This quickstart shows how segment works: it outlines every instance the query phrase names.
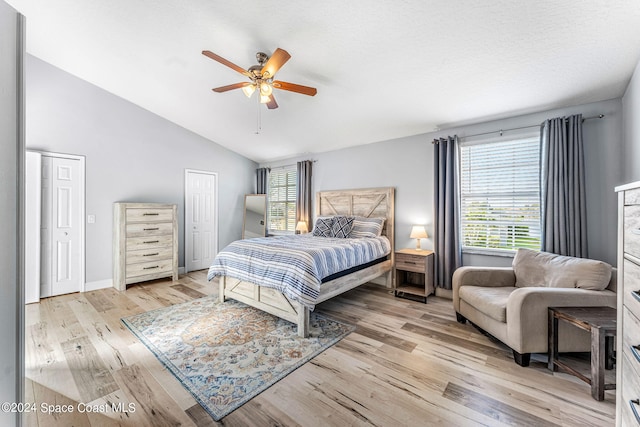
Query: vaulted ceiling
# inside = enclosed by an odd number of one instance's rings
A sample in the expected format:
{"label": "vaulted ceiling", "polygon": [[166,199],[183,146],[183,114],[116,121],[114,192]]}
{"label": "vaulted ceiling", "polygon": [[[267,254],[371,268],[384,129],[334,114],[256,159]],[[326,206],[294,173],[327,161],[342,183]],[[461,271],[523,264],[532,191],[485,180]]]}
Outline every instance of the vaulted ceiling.
{"label": "vaulted ceiling", "polygon": [[[6,0],[27,17],[27,52],[259,163],[300,154],[330,150],[428,132],[440,128],[619,97],[621,96],[640,57],[640,1],[552,0],[531,1],[495,0],[384,0],[266,1],[252,0]],[[279,109],[269,110],[238,90],[217,94],[210,89],[246,79],[242,75],[200,54],[207,49],[244,68],[254,65],[256,51],[271,53],[279,46],[293,56],[277,74],[278,79],[318,88],[316,97],[275,90]]]}

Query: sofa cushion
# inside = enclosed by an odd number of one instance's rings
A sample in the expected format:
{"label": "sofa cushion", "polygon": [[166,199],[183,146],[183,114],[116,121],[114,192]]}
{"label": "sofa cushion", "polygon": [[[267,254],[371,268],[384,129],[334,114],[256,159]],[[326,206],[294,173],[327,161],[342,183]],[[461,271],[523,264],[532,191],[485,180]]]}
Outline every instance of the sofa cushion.
{"label": "sofa cushion", "polygon": [[519,288],[513,287],[495,286],[491,287],[471,286],[462,286],[459,290],[459,298],[475,308],[475,309],[492,318],[501,322],[506,323],[506,311],[507,301],[511,293]]}
{"label": "sofa cushion", "polygon": [[603,290],[608,286],[611,276],[612,266],[604,262],[595,260],[558,255],[546,252],[540,252],[522,248],[517,251],[512,263],[516,279],[516,287],[546,287],[569,288],[579,288],[593,290]]}

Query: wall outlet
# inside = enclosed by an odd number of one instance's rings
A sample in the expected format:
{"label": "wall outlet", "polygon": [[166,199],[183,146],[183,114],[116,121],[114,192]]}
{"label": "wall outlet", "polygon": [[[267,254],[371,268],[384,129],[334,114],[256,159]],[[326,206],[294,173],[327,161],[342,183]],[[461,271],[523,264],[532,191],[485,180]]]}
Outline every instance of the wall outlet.
{"label": "wall outlet", "polygon": [[87,223],[91,224],[95,223],[96,217],[95,219],[95,215],[91,214],[87,216]]}

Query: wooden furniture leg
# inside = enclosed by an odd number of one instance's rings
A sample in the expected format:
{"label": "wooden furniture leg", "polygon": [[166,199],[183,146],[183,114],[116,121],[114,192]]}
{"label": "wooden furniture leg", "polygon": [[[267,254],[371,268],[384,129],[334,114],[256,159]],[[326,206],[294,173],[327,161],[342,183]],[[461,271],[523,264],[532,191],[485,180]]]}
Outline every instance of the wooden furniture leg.
{"label": "wooden furniture leg", "polygon": [[606,354],[605,369],[610,370],[614,368],[615,360],[615,341],[613,336],[605,336],[605,344]]}
{"label": "wooden furniture leg", "polygon": [[555,315],[555,311],[553,309],[549,309],[548,312],[549,313],[548,318],[548,369],[555,372],[559,369],[555,363],[558,359],[559,355],[558,348],[558,319]]}
{"label": "wooden furniture leg", "polygon": [[605,345],[605,333],[604,329],[592,327],[591,330],[591,394],[593,398],[600,401],[604,400],[604,393],[605,392],[604,381],[606,352]]}

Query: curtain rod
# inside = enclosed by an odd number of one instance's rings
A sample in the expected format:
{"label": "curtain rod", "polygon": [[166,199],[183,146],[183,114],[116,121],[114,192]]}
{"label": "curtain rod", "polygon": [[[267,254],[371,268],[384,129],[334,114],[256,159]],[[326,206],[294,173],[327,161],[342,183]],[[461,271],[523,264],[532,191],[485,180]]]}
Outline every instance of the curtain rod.
{"label": "curtain rod", "polygon": [[[261,167],[269,170],[273,169],[275,170],[287,168],[296,166],[297,162],[296,163],[284,165],[276,166],[274,167],[268,166]],[[319,160],[309,160],[313,162],[311,163],[315,163]],[[258,169],[260,169],[259,167]]]}
{"label": "curtain rod", "polygon": [[[487,132],[468,135],[459,137],[460,139],[491,134],[498,133],[502,136],[503,132],[538,127],[541,125],[539,124],[537,125],[532,125],[499,130]],[[582,121],[594,119],[599,119],[604,118],[604,114],[598,114],[600,115],[583,118]],[[438,139],[434,139],[431,144],[435,144],[439,142]]]}

